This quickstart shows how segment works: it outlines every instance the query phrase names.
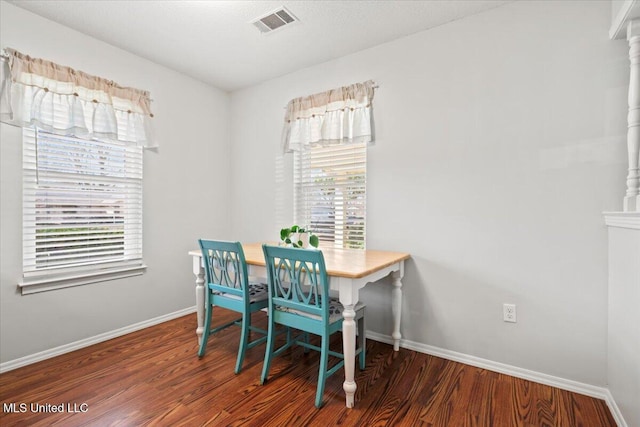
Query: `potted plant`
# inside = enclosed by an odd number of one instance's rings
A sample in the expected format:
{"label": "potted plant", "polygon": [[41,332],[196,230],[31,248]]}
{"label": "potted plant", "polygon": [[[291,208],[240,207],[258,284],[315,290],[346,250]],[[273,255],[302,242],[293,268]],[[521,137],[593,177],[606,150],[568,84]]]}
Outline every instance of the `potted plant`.
{"label": "potted plant", "polygon": [[305,228],[294,225],[289,228],[282,228],[280,232],[280,237],[283,242],[296,248],[307,248],[311,246],[318,248],[319,240],[317,236]]}

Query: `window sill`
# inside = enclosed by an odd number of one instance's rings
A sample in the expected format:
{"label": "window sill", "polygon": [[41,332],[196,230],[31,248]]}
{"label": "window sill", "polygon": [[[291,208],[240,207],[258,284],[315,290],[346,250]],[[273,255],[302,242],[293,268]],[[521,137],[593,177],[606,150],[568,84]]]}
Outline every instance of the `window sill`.
{"label": "window sill", "polygon": [[29,278],[18,284],[22,295],[26,295],[59,289],[106,281],[141,275],[146,271],[147,266],[143,264],[138,266],[131,266],[100,271],[72,275],[54,276],[49,275],[37,278]]}

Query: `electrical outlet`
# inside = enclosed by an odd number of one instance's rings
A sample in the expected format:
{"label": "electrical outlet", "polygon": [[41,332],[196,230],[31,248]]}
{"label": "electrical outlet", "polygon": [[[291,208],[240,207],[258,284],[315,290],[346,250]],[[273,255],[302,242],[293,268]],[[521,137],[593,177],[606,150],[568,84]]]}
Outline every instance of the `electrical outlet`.
{"label": "electrical outlet", "polygon": [[503,303],[503,319],[505,322],[509,322],[516,323],[516,305],[514,304],[509,304],[505,303],[504,305]]}

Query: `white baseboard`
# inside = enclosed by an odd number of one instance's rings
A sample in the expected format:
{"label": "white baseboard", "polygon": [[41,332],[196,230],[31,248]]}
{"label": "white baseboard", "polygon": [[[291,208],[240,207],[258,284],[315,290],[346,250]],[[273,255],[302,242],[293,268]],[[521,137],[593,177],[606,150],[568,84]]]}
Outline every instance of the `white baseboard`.
{"label": "white baseboard", "polygon": [[70,352],[95,344],[152,326],[158,324],[195,312],[196,308],[194,306],[188,308],[124,327],[91,337],[67,344],[0,364],[0,373],[2,373]]}
{"label": "white baseboard", "polygon": [[[517,367],[433,346],[401,339],[400,347],[457,362],[531,381],[573,392],[604,400],[609,408],[616,422],[619,427],[628,427],[613,397],[608,388],[595,386],[546,374]],[[366,337],[373,340],[393,345],[393,340],[391,336],[381,334],[367,330]]]}

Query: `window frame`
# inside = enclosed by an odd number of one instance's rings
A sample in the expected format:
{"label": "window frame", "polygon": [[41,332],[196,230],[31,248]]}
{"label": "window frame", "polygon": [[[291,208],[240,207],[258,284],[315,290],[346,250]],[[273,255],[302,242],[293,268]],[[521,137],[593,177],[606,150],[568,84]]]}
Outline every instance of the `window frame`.
{"label": "window frame", "polygon": [[[91,138],[65,137],[31,127],[23,129],[23,163],[22,167],[23,185],[22,206],[23,230],[23,279],[18,285],[23,295],[140,275],[145,272],[146,266],[143,261],[142,235],[143,157],[142,147],[136,147],[122,142]],[[98,255],[98,251],[89,250],[88,262],[80,262],[81,255],[73,256],[73,265],[38,266],[38,260],[45,253],[56,255],[62,252],[59,247],[54,247],[48,252],[43,242],[38,252],[37,228],[44,229],[51,224],[52,215],[48,207],[46,214],[39,213],[38,199],[48,201],[45,206],[59,202],[55,196],[46,197],[47,190],[52,193],[63,188],[50,184],[57,179],[48,177],[55,176],[72,179],[75,173],[84,178],[83,183],[93,182],[97,179],[106,186],[119,187],[126,185],[127,189],[120,194],[125,213],[116,222],[115,215],[110,225],[122,229],[122,237],[109,244],[117,248],[110,259]],[[112,151],[99,151],[107,160],[99,163],[98,173],[88,173],[83,169],[77,173],[68,167],[71,163],[64,163],[58,168],[46,168],[46,160],[51,161],[53,154],[48,157],[41,154],[43,141],[56,149],[79,142],[87,142],[85,152],[95,155],[98,146]],[[93,200],[89,206],[73,205],[77,210],[58,212],[55,217],[61,225],[70,220],[81,222],[77,217],[81,214],[92,216],[83,224],[88,228],[98,226],[100,214],[91,213],[96,207],[105,208]],[[86,235],[78,241],[78,247],[88,247],[92,242]],[[56,242],[70,238],[63,232],[52,236]],[[122,159],[118,160],[114,168],[104,166],[119,154]],[[83,190],[66,190],[75,197],[82,197]],[[62,158],[59,154],[54,161],[59,162]],[[127,242],[133,234],[135,241]],[[133,172],[129,165],[135,163]],[[54,187],[43,187],[48,183]],[[119,170],[109,173],[108,169]],[[72,159],[71,153],[66,158]],[[68,148],[72,151],[79,148]]]}

